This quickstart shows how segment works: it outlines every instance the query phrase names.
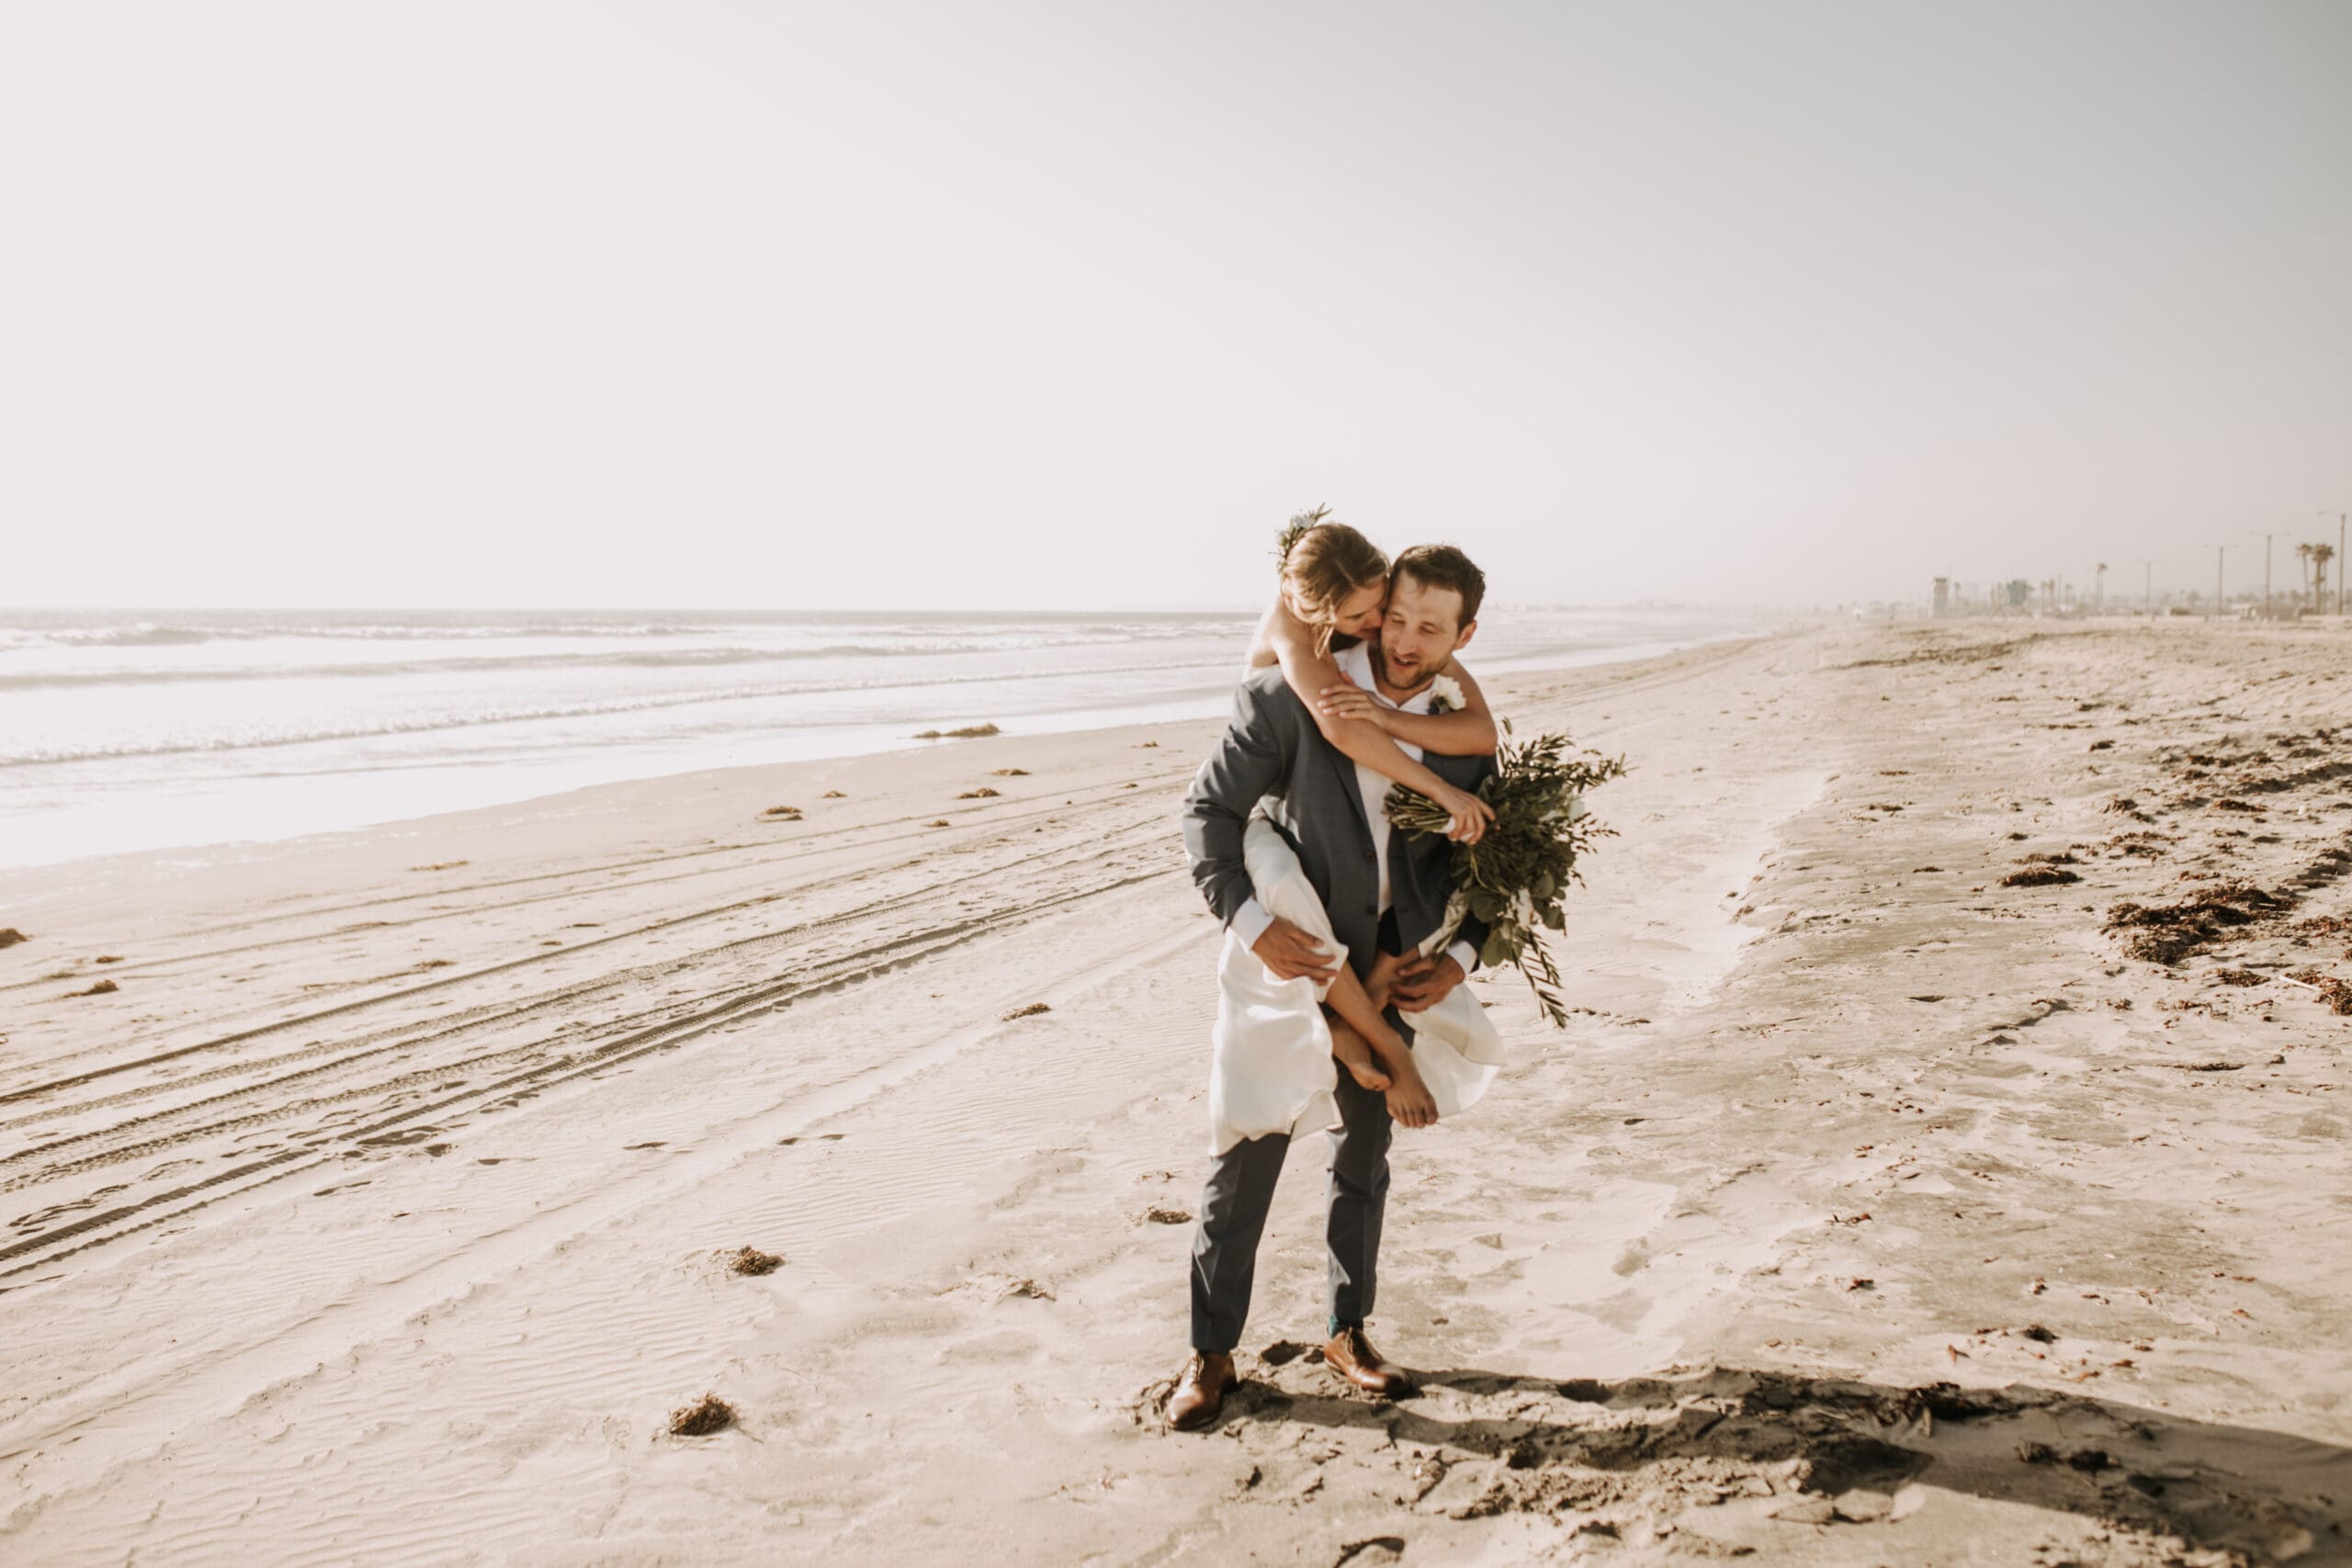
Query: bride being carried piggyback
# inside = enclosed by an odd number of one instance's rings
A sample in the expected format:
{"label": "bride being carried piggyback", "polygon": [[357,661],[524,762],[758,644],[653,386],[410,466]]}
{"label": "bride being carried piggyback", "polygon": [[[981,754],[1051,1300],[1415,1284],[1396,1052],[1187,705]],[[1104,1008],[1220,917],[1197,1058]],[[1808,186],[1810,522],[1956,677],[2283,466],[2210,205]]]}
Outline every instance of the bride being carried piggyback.
{"label": "bride being carried piggyback", "polygon": [[[1278,542],[1279,588],[1258,629],[1246,663],[1250,671],[1277,666],[1327,741],[1359,769],[1366,822],[1385,874],[1389,828],[1381,805],[1392,783],[1435,801],[1450,818],[1449,838],[1477,843],[1494,817],[1487,801],[1437,775],[1423,757],[1484,758],[1496,750],[1498,728],[1482,692],[1457,657],[1473,634],[1484,578],[1460,551],[1447,546],[1423,547],[1400,558],[1394,580],[1386,557],[1352,527],[1328,519],[1320,508],[1294,519]],[[1429,1125],[1438,1113],[1411,1050],[1382,1015],[1393,999],[1412,1011],[1429,987],[1413,984],[1435,965],[1431,955],[1394,952],[1392,904],[1384,874],[1382,950],[1361,981],[1344,963],[1328,970],[1329,990],[1319,997],[1332,1054],[1362,1088],[1387,1093],[1390,1113],[1408,1128]],[[1263,805],[1254,816],[1244,850],[1279,873],[1292,872],[1297,862]],[[1266,907],[1261,894],[1259,910],[1245,909],[1231,928],[1242,947],[1254,949],[1269,928],[1299,923],[1255,919]],[[1475,966],[1476,946],[1457,940],[1446,949],[1462,973]],[[1285,957],[1304,957],[1287,931],[1276,930],[1272,946]],[[1451,607],[1430,600],[1430,590],[1452,594]],[[1380,692],[1383,683],[1392,692],[1415,694],[1397,703]],[[1329,919],[1315,922],[1328,945]]]}
{"label": "bride being carried piggyback", "polygon": [[[1457,856],[1489,830],[1494,814],[1477,792],[1495,771],[1496,723],[1455,654],[1470,642],[1486,588],[1483,574],[1457,547],[1418,546],[1391,563],[1359,533],[1317,513],[1295,520],[1283,540],[1280,590],[1257,635],[1228,726],[1196,774],[1182,808],[1185,848],[1196,885],[1224,927],[1209,1090],[1212,1158],[1190,1266],[1193,1354],[1168,1403],[1171,1426],[1192,1430],[1215,1421],[1235,1377],[1232,1355],[1248,1313],[1257,1248],[1284,1155],[1293,1135],[1325,1128],[1332,1143],[1328,1214],[1329,1334],[1323,1365],[1362,1389],[1393,1397],[1412,1388],[1411,1377],[1374,1350],[1363,1328],[1373,1305],[1393,1127],[1424,1128],[1478,1100],[1503,1062],[1502,1042],[1464,981],[1488,941],[1488,923],[1453,899]],[[1392,827],[1386,797],[1398,784],[1429,798],[1450,819],[1447,833],[1409,833]]]}

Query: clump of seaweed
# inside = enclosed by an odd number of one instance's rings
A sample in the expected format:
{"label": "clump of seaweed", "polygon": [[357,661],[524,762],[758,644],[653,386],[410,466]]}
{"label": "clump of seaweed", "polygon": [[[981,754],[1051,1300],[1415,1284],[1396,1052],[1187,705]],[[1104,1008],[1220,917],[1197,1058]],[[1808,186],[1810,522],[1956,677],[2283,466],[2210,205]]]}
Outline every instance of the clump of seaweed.
{"label": "clump of seaweed", "polygon": [[669,1434],[678,1437],[697,1437],[718,1432],[732,1425],[738,1417],[733,1406],[707,1392],[701,1399],[673,1413],[668,1423]]}
{"label": "clump of seaweed", "polygon": [[2311,987],[2334,1014],[2340,1016],[2352,1016],[2352,984],[2312,968],[2293,973],[2286,977]]}
{"label": "clump of seaweed", "polygon": [[2294,899],[2248,884],[2218,884],[2176,904],[2150,906],[2132,901],[2118,902],[2110,910],[2104,929],[2110,933],[2130,933],[2122,937],[2125,953],[2132,958],[2169,965],[2223,939],[2229,931],[2290,909]]}
{"label": "clump of seaweed", "polygon": [[2149,832],[2125,832],[2111,835],[2102,842],[2100,847],[2118,856],[2131,857],[2134,856],[2152,859],[2160,858],[2166,852],[2163,846],[2167,840],[2160,835]]}
{"label": "clump of seaweed", "polygon": [[786,1261],[782,1256],[767,1253],[752,1247],[746,1246],[731,1253],[725,1254],[729,1272],[738,1276],[759,1277],[773,1273]]}

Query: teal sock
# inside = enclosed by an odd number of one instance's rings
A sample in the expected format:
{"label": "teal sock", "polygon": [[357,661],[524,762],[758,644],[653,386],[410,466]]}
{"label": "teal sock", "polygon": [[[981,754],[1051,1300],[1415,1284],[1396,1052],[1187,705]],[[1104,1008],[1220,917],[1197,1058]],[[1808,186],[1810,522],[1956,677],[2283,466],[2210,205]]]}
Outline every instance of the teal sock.
{"label": "teal sock", "polygon": [[1343,1329],[1351,1328],[1362,1330],[1364,1325],[1363,1320],[1344,1320],[1332,1316],[1329,1321],[1330,1337],[1337,1337]]}

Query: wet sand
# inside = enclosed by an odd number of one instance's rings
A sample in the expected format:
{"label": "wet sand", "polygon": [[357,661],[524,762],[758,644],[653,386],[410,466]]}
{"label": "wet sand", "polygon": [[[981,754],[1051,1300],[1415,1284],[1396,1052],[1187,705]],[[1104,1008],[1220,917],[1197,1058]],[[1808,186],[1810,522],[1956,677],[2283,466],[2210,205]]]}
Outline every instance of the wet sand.
{"label": "wet sand", "polygon": [[[2352,1561],[2352,1213],[2342,982],[2352,980],[2352,633],[2119,622],[2069,626],[1830,626],[1611,667],[1490,682],[1522,732],[1562,727],[1635,765],[1592,803],[1623,833],[1594,858],[1560,951],[1573,1026],[1544,1029],[1514,974],[1476,980],[1519,1055],[1475,1112],[1397,1142],[1374,1340],[1428,1384],[1396,1406],[1343,1393],[1319,1365],[1321,1149],[1295,1147],[1261,1262],[1241,1392],[1209,1435],[1166,1434],[1156,1406],[1184,1353],[1184,1269],[1208,1136],[1204,1099],[1215,931],[1184,874],[1173,809],[1214,725],[958,740],[896,755],[686,776],[251,851],[140,856],[0,874],[0,1534],[13,1561],[84,1562],[1239,1561],[1968,1562]],[[669,1437],[669,1416],[709,1392],[738,1414],[710,1436]],[[784,1258],[765,1275],[729,1270],[747,1245]]]}

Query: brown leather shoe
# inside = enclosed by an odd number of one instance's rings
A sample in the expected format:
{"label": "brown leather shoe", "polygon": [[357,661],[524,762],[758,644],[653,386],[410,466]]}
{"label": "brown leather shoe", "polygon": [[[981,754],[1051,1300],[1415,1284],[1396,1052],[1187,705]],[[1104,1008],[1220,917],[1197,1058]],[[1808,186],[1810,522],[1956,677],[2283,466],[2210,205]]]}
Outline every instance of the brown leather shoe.
{"label": "brown leather shoe", "polygon": [[1211,1425],[1218,1419],[1226,1395],[1238,1382],[1233,1360],[1229,1354],[1195,1351],[1186,1365],[1167,1404],[1167,1418],[1176,1430],[1195,1430]]}
{"label": "brown leather shoe", "polygon": [[1392,1399],[1405,1397],[1417,1392],[1417,1385],[1408,1371],[1384,1360],[1360,1328],[1344,1328],[1324,1347],[1324,1363],[1347,1382],[1367,1392]]}

